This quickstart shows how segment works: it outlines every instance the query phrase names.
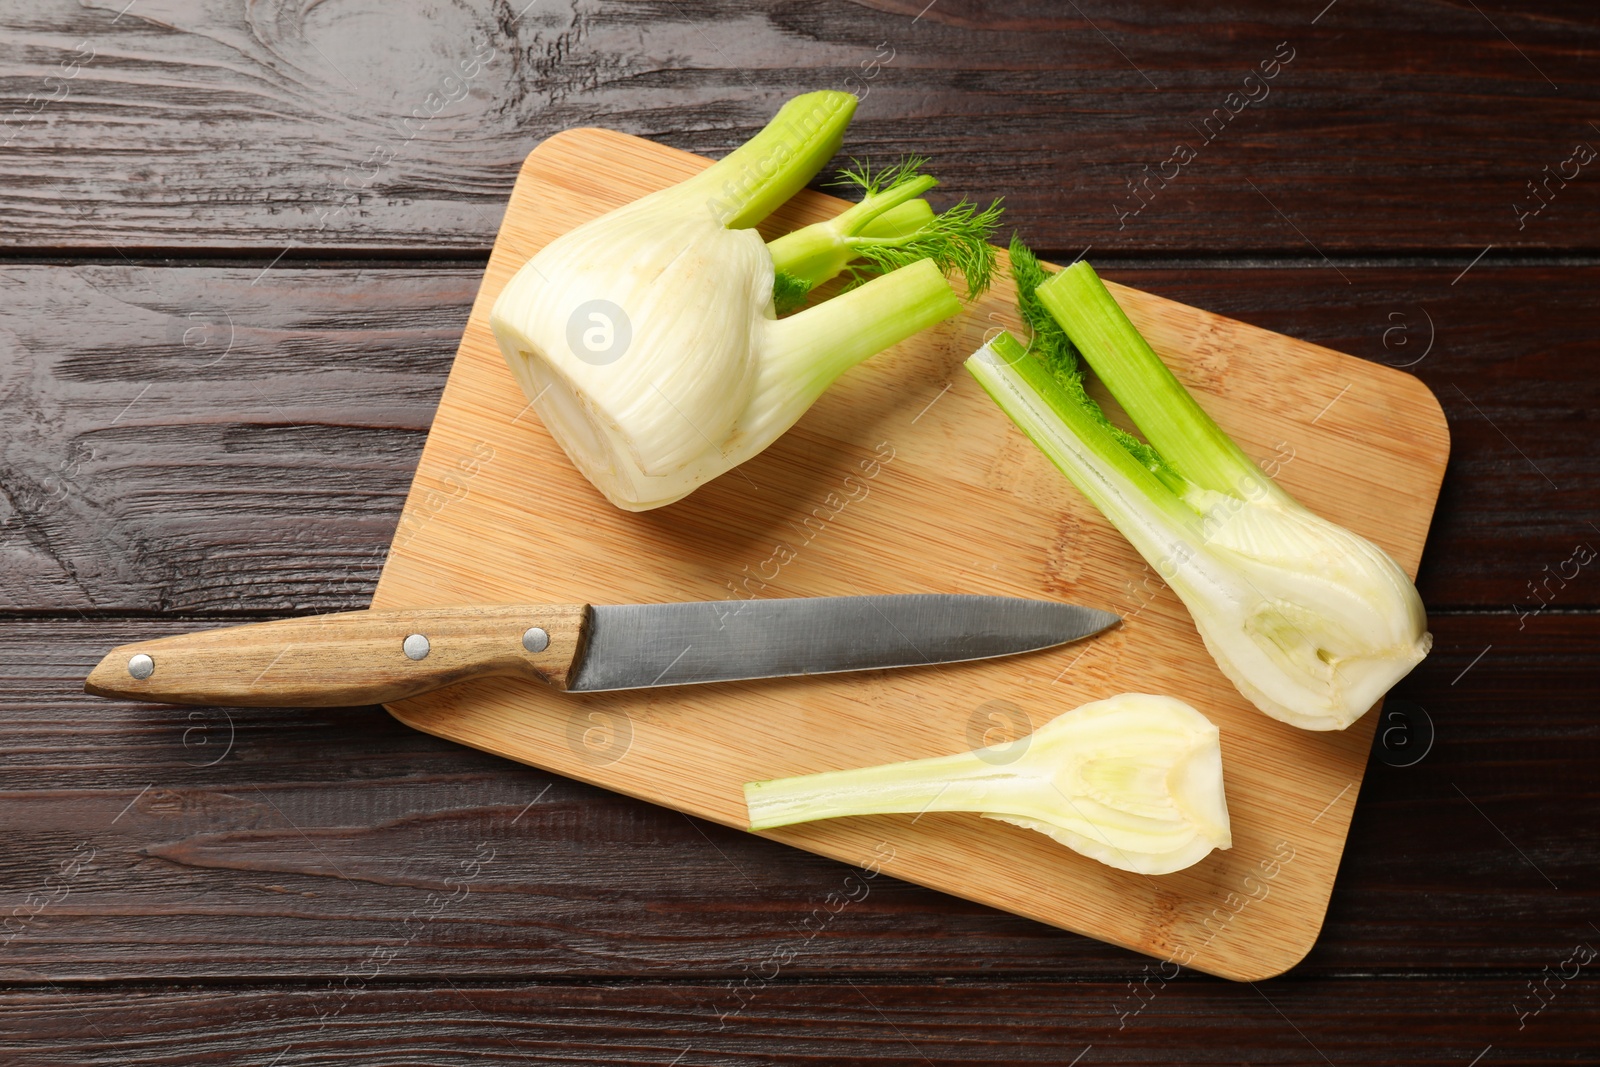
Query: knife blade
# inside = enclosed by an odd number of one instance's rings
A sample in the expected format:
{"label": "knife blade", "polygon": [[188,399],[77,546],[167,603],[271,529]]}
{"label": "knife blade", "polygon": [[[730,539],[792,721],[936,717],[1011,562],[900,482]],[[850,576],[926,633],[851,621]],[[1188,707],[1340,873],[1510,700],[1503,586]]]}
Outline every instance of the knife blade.
{"label": "knife blade", "polygon": [[949,594],[906,594],[611,606],[569,605],[504,605],[387,611],[358,611],[235,626],[123,645],[107,654],[85,680],[85,690],[96,695],[167,703],[248,706],[344,706],[397,701],[477,677],[512,676],[539,680],[559,690],[580,693],[951,663],[1035,651],[1094,635],[1121,620],[1111,613],[1076,605],[1016,598]]}

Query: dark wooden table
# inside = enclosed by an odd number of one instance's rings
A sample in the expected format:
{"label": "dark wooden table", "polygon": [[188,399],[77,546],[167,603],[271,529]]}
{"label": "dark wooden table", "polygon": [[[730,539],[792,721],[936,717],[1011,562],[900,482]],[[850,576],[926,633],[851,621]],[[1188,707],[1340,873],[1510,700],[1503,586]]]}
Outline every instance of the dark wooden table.
{"label": "dark wooden table", "polygon": [[[0,295],[0,907],[0,1062],[8,1065],[615,1064],[1508,1064],[1600,1061],[1600,831],[1596,817],[1600,614],[1599,303],[1600,133],[1600,13],[1591,0],[1315,0],[1226,4],[940,0],[702,3],[691,0],[439,0],[432,3],[8,0],[0,8]],[[204,626],[366,605],[520,159],[545,135],[576,124],[606,125],[714,155],[746,138],[790,93],[847,88],[864,97],[849,148],[874,157],[932,154],[951,194],[1006,197],[1010,221],[1050,256],[1088,255],[1113,279],[1420,374],[1449,414],[1454,452],[1420,580],[1437,645],[1399,690],[1412,730],[1375,750],[1320,944],[1290,975],[1251,987],[1185,973],[1167,982],[1146,958],[888,879],[840,908],[841,865],[410,732],[378,709],[247,711],[111,704],[81,694],[81,677],[112,643]],[[1194,155],[1172,180],[1132,189],[1182,145]]]}

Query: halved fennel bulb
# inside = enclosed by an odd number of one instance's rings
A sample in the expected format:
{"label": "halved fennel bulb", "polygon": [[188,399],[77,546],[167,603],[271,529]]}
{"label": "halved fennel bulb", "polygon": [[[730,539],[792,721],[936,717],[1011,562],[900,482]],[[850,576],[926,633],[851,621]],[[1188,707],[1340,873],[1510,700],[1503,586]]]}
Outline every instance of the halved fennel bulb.
{"label": "halved fennel bulb", "polygon": [[1165,874],[1194,865],[1213,850],[1231,847],[1231,831],[1224,793],[1219,731],[1192,706],[1169,696],[1127,693],[1081,706],[1055,718],[1019,742],[946,756],[746,784],[745,791],[752,831],[841,816],[938,811],[973,812],[1045,834],[1066,847],[1117,869],[1146,874]]}

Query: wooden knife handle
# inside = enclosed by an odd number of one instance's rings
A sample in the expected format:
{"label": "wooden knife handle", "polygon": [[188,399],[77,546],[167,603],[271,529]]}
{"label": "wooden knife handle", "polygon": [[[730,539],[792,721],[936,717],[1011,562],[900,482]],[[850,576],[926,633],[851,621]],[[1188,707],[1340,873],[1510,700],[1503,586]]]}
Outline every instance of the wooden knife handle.
{"label": "wooden knife handle", "polygon": [[584,647],[589,613],[587,605],[515,605],[393,611],[366,610],[236,626],[124,645],[111,651],[86,678],[85,690],[93,694],[167,703],[245,706],[351,706],[400,700],[478,676],[518,676],[540,680],[564,691]]}

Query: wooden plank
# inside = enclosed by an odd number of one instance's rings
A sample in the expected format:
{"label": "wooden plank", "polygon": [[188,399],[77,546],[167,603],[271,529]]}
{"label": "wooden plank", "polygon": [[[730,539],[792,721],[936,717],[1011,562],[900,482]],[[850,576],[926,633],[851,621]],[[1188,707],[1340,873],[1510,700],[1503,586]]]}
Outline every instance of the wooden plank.
{"label": "wooden plank", "polygon": [[17,1067],[54,1067],[63,1062],[111,1067],[174,1065],[303,1067],[374,1062],[663,1065],[864,1063],[905,1065],[1102,1064],[1360,1063],[1409,1067],[1459,1067],[1470,1062],[1572,1063],[1591,1051],[1600,1020],[1600,995],[1576,944],[1597,940],[1591,932],[1555,949],[1550,968],[1575,977],[1550,980],[1543,1012],[1518,1019],[1518,1006],[1535,1004],[1523,975],[1467,980],[1454,977],[1268,983],[1254,987],[1150,974],[1135,982],[836,982],[796,985],[752,976],[748,987],[678,983],[643,985],[390,985],[383,976],[318,988],[137,987],[112,989],[46,987],[0,993],[0,1054]]}
{"label": "wooden plank", "polygon": [[[477,270],[182,268],[81,265],[1,267],[0,418],[0,611],[168,611],[217,615],[333,611],[367,605],[481,272]],[[1419,374],[1439,398],[1452,424],[1452,457],[1419,582],[1430,608],[1538,606],[1528,582],[1540,582],[1595,534],[1578,515],[1600,492],[1600,461],[1591,445],[1589,413],[1600,405],[1600,380],[1588,372],[1587,352],[1600,326],[1600,267],[1476,267],[1456,285],[1450,268],[1341,267],[1352,285],[1318,262],[1302,269],[1271,267],[1109,268],[1113,280]],[[1583,578],[1537,590],[1553,609],[1600,606],[1600,583]]]}
{"label": "wooden plank", "polygon": [[[837,87],[865,98],[848,149],[888,159],[910,151],[934,157],[952,195],[1007,198],[1012,221],[1044,248],[1228,251],[1451,249],[1465,262],[1487,246],[1592,250],[1600,181],[1552,178],[1580,140],[1593,145],[1600,22],[1590,4],[1549,0],[1532,9],[1463,6],[1444,12],[1422,0],[1308,12],[1260,0],[1231,5],[1224,20],[1124,5],[1077,10],[1044,0],[842,3],[775,8],[758,2],[617,4],[457,5],[427,13],[359,0],[260,11],[159,0],[38,0],[3,17],[4,154],[0,156],[0,245],[20,249],[254,249],[266,257],[341,249],[482,252],[488,248],[521,159],[536,142],[566,127],[598,123],[718,156],[751,134],[788,95]],[[1525,186],[1549,180],[1539,200]]]}
{"label": "wooden plank", "polygon": [[[1137,975],[1147,961],[1121,950],[880,875],[861,900],[857,870],[410,731],[376,709],[200,709],[105,702],[80,693],[81,678],[111,644],[196,627],[176,620],[27,620],[1,622],[0,803],[8,814],[8,847],[0,857],[0,909],[23,927],[0,952],[0,980],[330,978],[384,948],[403,947],[385,968],[389,978],[637,975],[736,980],[772,954],[793,953],[784,974]],[[1485,614],[1435,619],[1436,652],[1395,694],[1426,708],[1438,738],[1421,762],[1401,768],[1372,759],[1320,942],[1296,976],[1541,968],[1595,914],[1600,873],[1600,823],[1592,768],[1600,757],[1590,696],[1600,684],[1600,615],[1543,615],[1518,632],[1514,616]],[[77,878],[62,881],[61,866],[81,843],[96,852]],[[482,845],[494,855],[470,881],[465,874]]]}
{"label": "wooden plank", "polygon": [[[1547,946],[1582,933],[1600,902],[1600,793],[1592,771],[1569,779],[1557,764],[1600,758],[1592,695],[1600,681],[1594,615],[1546,615],[1525,620],[1501,613],[1434,618],[1435,651],[1389,698],[1352,830],[1352,836],[1325,928],[1309,967],[1386,969],[1383,962],[1430,945],[1437,965],[1465,969],[1505,965],[1544,936]],[[1544,922],[1533,917],[1548,908],[1549,933],[1524,938]],[[1535,722],[1549,708],[1551,721]]]}
{"label": "wooden plank", "polygon": [[0,321],[9,356],[0,363],[0,407],[6,414],[0,498],[0,606],[7,610],[300,610],[351,603],[368,595],[476,285],[473,274],[424,271],[177,270],[81,266],[72,268],[12,267],[1,274],[8,300]]}

